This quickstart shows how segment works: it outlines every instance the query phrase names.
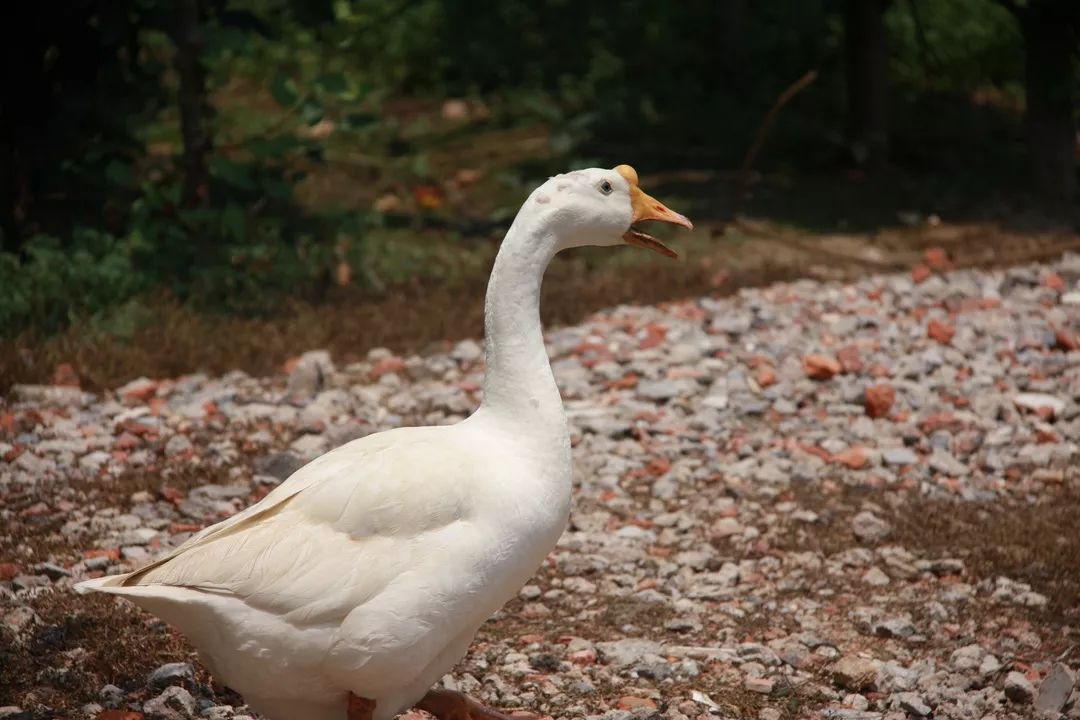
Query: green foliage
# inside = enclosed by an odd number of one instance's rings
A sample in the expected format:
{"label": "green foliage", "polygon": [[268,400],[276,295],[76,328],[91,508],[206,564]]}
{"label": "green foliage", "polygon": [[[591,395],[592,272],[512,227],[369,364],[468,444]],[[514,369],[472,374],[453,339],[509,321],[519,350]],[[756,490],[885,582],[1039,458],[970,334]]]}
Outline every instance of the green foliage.
{"label": "green foliage", "polygon": [[[350,168],[349,181],[407,194],[411,184],[439,185],[447,175],[432,147],[481,129],[543,126],[548,132],[547,151],[491,173],[491,193],[516,199],[531,181],[560,168],[630,161],[655,169],[667,164],[735,168],[768,109],[790,82],[815,68],[820,78],[782,111],[758,165],[797,164],[814,167],[835,157],[843,131],[843,31],[836,0],[689,0],[682,2],[575,3],[570,0],[217,0],[204,3],[202,61],[215,114],[210,121],[209,184],[198,202],[183,198],[172,0],[87,0],[76,4],[47,0],[33,5],[27,32],[15,34],[10,54],[23,66],[0,132],[0,336],[33,325],[48,331],[89,316],[119,331],[141,320],[136,299],[143,293],[165,290],[186,301],[229,312],[264,312],[287,296],[324,294],[339,263],[346,260],[358,281],[375,284],[383,267],[364,252],[399,253],[386,277],[404,278],[439,254],[404,251],[376,214],[330,199],[300,201],[296,188],[327,159]],[[891,50],[895,157],[923,166],[976,167],[953,146],[989,147],[993,138],[1014,137],[1022,76],[1022,41],[1015,18],[993,0],[893,0],[885,17]],[[491,111],[457,128],[382,111],[385,103],[467,97]],[[487,219],[507,220],[514,207],[498,199],[484,212]]]}
{"label": "green foliage", "polygon": [[906,0],[893,4],[886,16],[892,51],[891,75],[897,86],[911,95],[928,90],[963,93],[1002,90],[1017,101],[1022,95],[1023,62],[1021,30],[1009,11],[998,3],[985,0]]}
{"label": "green foliage", "polygon": [[25,258],[20,261],[12,254],[0,253],[0,286],[5,289],[0,298],[0,326],[6,334],[23,328],[31,323],[45,331],[55,330],[76,319],[119,304],[150,287],[149,278],[137,268],[137,243],[128,238],[122,239],[87,228],[76,228],[71,242],[66,248],[55,238],[41,235],[31,239],[25,246]]}
{"label": "green foliage", "polygon": [[[174,49],[169,38],[172,4],[169,0],[133,0],[123,23],[114,16],[115,7],[91,3],[83,9],[100,32],[80,40],[107,49],[97,66],[86,64],[106,87],[81,86],[53,99],[57,117],[48,130],[57,137],[56,156],[35,159],[50,182],[48,197],[62,200],[51,218],[40,215],[22,221],[24,229],[37,228],[39,233],[23,241],[9,235],[0,249],[0,336],[32,326],[47,332],[86,318],[120,328],[139,320],[134,297],[162,289],[205,308],[246,313],[266,312],[287,296],[317,297],[325,291],[339,256],[356,262],[362,250],[357,238],[366,220],[361,216],[309,209],[296,200],[295,189],[308,169],[320,162],[325,148],[310,130],[331,112],[342,117],[345,132],[359,137],[377,125],[377,110],[360,104],[370,89],[332,62],[315,62],[280,41],[288,38],[309,51],[316,40],[280,6],[259,9],[278,24],[276,38],[266,36],[253,15],[210,15],[204,26],[204,63],[209,67],[211,86],[224,88],[237,77],[264,89],[281,111],[230,127],[227,118],[215,118],[216,144],[208,159],[210,182],[203,203],[185,203],[180,165],[175,115],[167,110],[155,121],[150,113],[164,107],[176,90],[171,68]],[[64,62],[75,62],[68,48],[23,47],[31,62],[36,53],[62,52]],[[151,155],[144,142],[169,143],[171,156]],[[60,18],[76,24],[86,18]],[[47,27],[45,12],[37,23]],[[69,112],[86,106],[94,111]]]}
{"label": "green foliage", "polygon": [[566,0],[506,0],[499,2],[420,0],[408,3],[385,3],[368,0],[337,0],[334,5],[345,46],[381,86],[398,93],[515,98],[518,116],[547,115],[556,129],[555,151],[563,158],[574,148],[585,148],[588,155],[606,155],[606,148],[590,146],[589,140],[635,144],[647,152],[675,136],[681,149],[706,144],[711,155],[726,160],[737,158],[756,124],[777,94],[795,79],[825,61],[836,36],[822,3],[791,0],[762,3],[716,2],[662,3],[634,0],[613,7],[602,3],[573,3]]}

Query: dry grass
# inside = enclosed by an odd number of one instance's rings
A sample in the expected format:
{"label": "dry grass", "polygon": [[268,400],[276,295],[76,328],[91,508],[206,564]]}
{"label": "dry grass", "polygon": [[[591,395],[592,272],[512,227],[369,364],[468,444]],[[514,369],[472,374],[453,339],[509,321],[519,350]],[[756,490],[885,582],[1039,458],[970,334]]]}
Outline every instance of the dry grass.
{"label": "dry grass", "polygon": [[[376,346],[407,353],[481,334],[487,263],[480,263],[454,280],[429,280],[400,285],[379,296],[340,289],[320,304],[294,302],[262,318],[231,317],[201,312],[167,299],[149,301],[154,322],[139,327],[127,339],[77,325],[48,338],[29,333],[14,339],[0,340],[0,394],[19,382],[47,382],[59,363],[72,363],[89,391],[115,387],[137,376],[170,377],[196,371],[219,373],[238,368],[256,376],[277,373],[286,359],[307,349],[327,348],[340,363],[357,359]],[[707,221],[700,232],[673,242],[689,261],[673,263],[662,258],[594,249],[558,257],[546,276],[541,313],[548,327],[575,323],[599,309],[622,303],[649,304],[687,297],[728,294],[742,288],[808,276],[837,280],[911,266],[926,247],[944,247],[957,266],[991,266],[1051,259],[1068,250],[1080,251],[1080,236],[1075,233],[1016,233],[988,223],[883,231],[872,235],[816,235],[797,232],[769,223],[743,223],[733,236],[713,238]]]}
{"label": "dry grass", "polygon": [[[160,300],[154,309],[155,323],[137,329],[127,341],[75,327],[47,339],[28,334],[14,340],[0,341],[0,392],[19,382],[47,382],[58,363],[73,363],[87,390],[114,387],[138,376],[171,377],[198,370],[219,374],[237,368],[258,376],[278,373],[284,360],[309,348],[327,348],[340,363],[362,357],[370,348],[389,347],[400,353],[418,351],[433,345],[481,335],[483,326],[484,280],[426,286],[401,286],[379,298],[348,292],[323,305],[296,303],[270,318],[223,317],[198,312],[174,302]],[[673,264],[667,270],[650,264],[591,272],[578,263],[559,263],[546,279],[542,312],[548,326],[572,323],[603,307],[621,303],[650,303],[713,292],[710,271],[702,265]],[[791,271],[766,266],[724,286],[725,291],[793,276]]]}

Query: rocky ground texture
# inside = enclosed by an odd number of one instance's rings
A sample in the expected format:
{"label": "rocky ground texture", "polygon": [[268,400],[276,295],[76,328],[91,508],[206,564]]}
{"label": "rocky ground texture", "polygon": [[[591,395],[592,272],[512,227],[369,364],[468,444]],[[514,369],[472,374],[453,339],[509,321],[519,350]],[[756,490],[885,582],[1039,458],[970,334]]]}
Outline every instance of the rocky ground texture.
{"label": "rocky ground texture", "polygon": [[[824,718],[842,719],[1080,717],[1080,256],[999,271],[949,271],[945,257],[931,252],[911,274],[867,277],[853,284],[801,282],[649,307],[618,307],[548,334],[549,349],[571,423],[576,469],[574,510],[567,533],[521,596],[485,625],[466,659],[443,681],[497,706],[566,719]],[[181,637],[121,599],[73,595],[76,580],[135,567],[262,496],[307,460],[353,438],[396,426],[455,422],[476,407],[482,368],[482,345],[467,340],[430,355],[405,357],[374,350],[365,361],[337,368],[328,353],[305,352],[276,377],[192,375],[169,380],[137,379],[101,397],[82,392],[71,368],[58,368],[54,386],[17,386],[0,412],[0,718],[97,718],[119,720],[247,717],[242,698],[212,682]]]}

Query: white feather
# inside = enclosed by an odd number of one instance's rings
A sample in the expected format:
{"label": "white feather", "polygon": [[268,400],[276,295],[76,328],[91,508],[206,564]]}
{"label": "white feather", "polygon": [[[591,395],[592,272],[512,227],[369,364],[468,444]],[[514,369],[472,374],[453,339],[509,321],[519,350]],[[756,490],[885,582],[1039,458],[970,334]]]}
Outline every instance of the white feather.
{"label": "white feather", "polygon": [[[614,171],[591,170],[553,178],[529,198],[504,241],[488,288],[486,318],[488,341],[484,404],[476,414],[456,426],[397,429],[356,440],[311,462],[252,507],[195,535],[179,548],[136,572],[86,581],[77,588],[124,595],[187,634],[211,672],[270,720],[343,720],[348,692],[376,701],[375,720],[387,720],[413,704],[462,657],[478,627],[528,580],[562,533],[569,512],[570,458],[565,418],[543,343],[538,314],[540,281],[549,259],[561,248],[577,244],[610,244],[629,227],[627,183]],[[603,196],[594,190],[598,178],[610,179],[620,192]]]}

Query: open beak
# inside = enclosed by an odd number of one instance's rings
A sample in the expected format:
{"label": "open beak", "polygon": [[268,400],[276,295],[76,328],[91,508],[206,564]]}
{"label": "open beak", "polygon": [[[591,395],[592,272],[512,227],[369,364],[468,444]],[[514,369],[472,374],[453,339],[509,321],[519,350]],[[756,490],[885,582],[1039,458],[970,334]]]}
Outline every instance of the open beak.
{"label": "open beak", "polygon": [[638,177],[636,171],[628,165],[620,165],[614,169],[626,179],[630,186],[630,195],[632,210],[631,226],[622,237],[626,244],[653,250],[671,258],[678,258],[677,253],[652,236],[633,226],[638,223],[648,221],[665,222],[691,229],[693,228],[691,221],[683,215],[673,211],[641,190],[638,185]]}

